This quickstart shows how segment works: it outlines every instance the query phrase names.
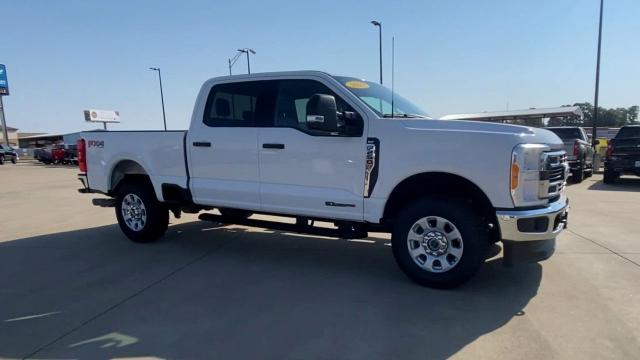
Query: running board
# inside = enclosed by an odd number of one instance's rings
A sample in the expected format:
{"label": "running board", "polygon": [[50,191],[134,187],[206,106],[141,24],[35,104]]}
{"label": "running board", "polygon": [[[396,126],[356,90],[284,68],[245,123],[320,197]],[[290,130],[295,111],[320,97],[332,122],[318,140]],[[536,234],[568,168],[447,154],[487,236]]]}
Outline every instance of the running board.
{"label": "running board", "polygon": [[116,203],[116,199],[112,198],[94,198],[93,200],[92,198],[92,203],[94,206],[105,207],[115,207]]}
{"label": "running board", "polygon": [[368,232],[349,226],[350,230],[342,228],[322,228],[311,225],[303,225],[284,223],[275,221],[251,219],[232,219],[219,215],[208,213],[203,213],[198,216],[200,220],[226,224],[234,224],[291,232],[330,237],[334,237],[348,239],[360,239],[368,237]]}

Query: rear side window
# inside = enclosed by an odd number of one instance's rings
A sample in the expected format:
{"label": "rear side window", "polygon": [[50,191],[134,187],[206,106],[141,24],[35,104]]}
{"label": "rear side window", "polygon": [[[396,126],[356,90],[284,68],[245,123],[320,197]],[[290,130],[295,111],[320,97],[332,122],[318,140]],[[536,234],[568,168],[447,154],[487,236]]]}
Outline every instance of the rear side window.
{"label": "rear side window", "polygon": [[215,127],[242,127],[263,126],[273,121],[274,113],[275,96],[277,89],[277,83],[274,81],[251,81],[249,82],[240,82],[216,85],[211,90],[208,97],[204,112],[203,123],[208,126]]}
{"label": "rear side window", "polygon": [[619,131],[616,136],[616,138],[631,138],[640,137],[640,127],[622,127]]}

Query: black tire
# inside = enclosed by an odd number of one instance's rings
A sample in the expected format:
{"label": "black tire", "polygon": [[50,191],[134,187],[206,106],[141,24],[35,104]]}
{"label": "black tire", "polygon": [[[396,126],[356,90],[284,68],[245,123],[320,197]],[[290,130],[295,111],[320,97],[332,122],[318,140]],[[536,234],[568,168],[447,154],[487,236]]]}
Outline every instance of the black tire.
{"label": "black tire", "polygon": [[237,209],[227,208],[220,208],[218,209],[222,216],[230,220],[238,221],[239,220],[244,220],[251,216],[253,213],[249,211]]}
{"label": "black tire", "polygon": [[5,159],[3,155],[0,155],[0,165],[4,165],[5,161]]}
{"label": "black tire", "polygon": [[575,183],[581,183],[584,179],[585,176],[583,167],[581,166],[579,169],[573,172],[572,173],[572,181]]}
{"label": "black tire", "polygon": [[11,161],[13,165],[14,164],[17,164],[17,160],[16,156],[13,156]]}
{"label": "black tire", "polygon": [[[401,211],[396,219],[392,234],[392,246],[395,259],[402,271],[411,279],[421,285],[436,288],[453,288],[469,280],[478,270],[486,258],[490,243],[487,228],[482,226],[479,215],[464,202],[441,197],[429,197],[417,201]],[[409,232],[418,220],[430,216],[436,216],[447,220],[459,231],[463,250],[461,255],[454,266],[445,272],[431,272],[418,265],[410,253],[408,237]],[[455,239],[450,239],[452,244]]]}
{"label": "black tire", "polygon": [[[167,207],[158,201],[150,184],[143,181],[130,181],[119,186],[117,193],[115,210],[119,225],[124,234],[133,242],[142,243],[147,243],[156,241],[164,235],[168,227],[169,219],[169,211]],[[122,210],[125,203],[125,199],[131,194],[140,199],[144,207],[144,212],[146,215],[146,220],[138,230],[134,230],[127,224]]]}
{"label": "black tire", "polygon": [[615,183],[615,181],[619,176],[620,175],[615,172],[614,171],[605,169],[603,177],[603,183],[607,184],[611,184]]}

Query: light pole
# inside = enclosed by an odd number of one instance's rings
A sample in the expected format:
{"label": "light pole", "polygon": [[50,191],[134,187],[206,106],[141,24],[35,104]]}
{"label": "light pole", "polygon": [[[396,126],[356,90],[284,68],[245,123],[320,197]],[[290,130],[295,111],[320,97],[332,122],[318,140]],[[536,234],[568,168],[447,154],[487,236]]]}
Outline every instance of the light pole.
{"label": "light pole", "polygon": [[592,145],[595,149],[596,145],[597,130],[598,112],[599,88],[600,67],[601,47],[602,26],[603,12],[603,0],[601,0],[600,3],[599,26],[597,53],[596,79],[595,85],[594,114],[592,132]]}
{"label": "light pole", "polygon": [[379,64],[380,80],[380,84],[384,83],[383,82],[382,58],[382,23],[374,20],[370,23],[379,28]]}
{"label": "light pole", "polygon": [[250,74],[250,58],[249,53],[256,55],[256,51],[252,49],[248,48],[245,48],[241,49],[236,50],[240,53],[246,53],[247,63],[248,74]]}
{"label": "light pole", "polygon": [[161,74],[161,68],[151,67],[148,69],[159,72],[158,73],[161,98],[162,109],[164,125],[164,130],[167,131],[166,117],[165,110],[163,94],[163,90]]}

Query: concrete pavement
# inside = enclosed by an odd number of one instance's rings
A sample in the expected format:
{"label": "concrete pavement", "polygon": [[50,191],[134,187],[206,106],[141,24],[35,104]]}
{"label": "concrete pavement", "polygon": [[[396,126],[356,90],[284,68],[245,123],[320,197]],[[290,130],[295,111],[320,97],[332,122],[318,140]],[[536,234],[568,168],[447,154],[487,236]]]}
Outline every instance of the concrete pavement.
{"label": "concrete pavement", "polygon": [[557,241],[557,253],[547,262],[503,268],[499,256],[489,259],[477,277],[458,289],[447,291],[422,288],[409,281],[395,265],[386,234],[374,234],[366,241],[351,241],[237,226],[223,226],[199,221],[191,214],[172,222],[166,237],[156,244],[132,244],[119,232],[112,209],[92,207],[91,196],[78,194],[74,168],[21,164],[0,167],[0,358],[122,358],[285,359],[436,359],[450,357],[476,359],[560,358],[565,359],[638,358],[640,344],[640,179],[629,178],[614,186],[603,185],[598,175],[568,189],[571,202],[570,228]]}

